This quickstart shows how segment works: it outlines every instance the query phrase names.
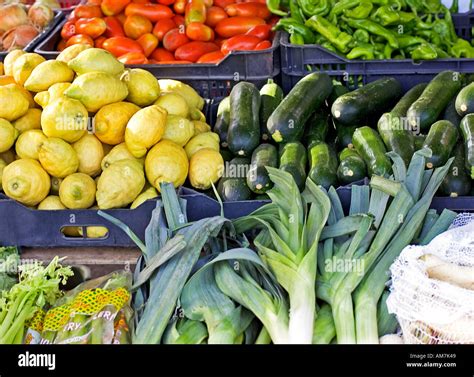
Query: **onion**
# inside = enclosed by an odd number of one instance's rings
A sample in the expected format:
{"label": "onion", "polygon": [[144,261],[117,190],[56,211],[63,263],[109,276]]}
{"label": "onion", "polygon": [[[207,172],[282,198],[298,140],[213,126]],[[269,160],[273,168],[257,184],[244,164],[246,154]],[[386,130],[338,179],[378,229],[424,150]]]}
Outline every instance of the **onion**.
{"label": "onion", "polygon": [[29,25],[22,25],[15,28],[11,29],[4,34],[2,40],[4,50],[8,51],[19,48],[21,49],[27,46],[39,33],[37,29],[33,26]]}
{"label": "onion", "polygon": [[18,4],[0,5],[0,35],[18,26],[24,25],[29,23],[29,19],[24,7]]}
{"label": "onion", "polygon": [[42,29],[46,27],[51,21],[54,17],[54,13],[51,8],[46,5],[39,3],[35,3],[37,4],[32,5],[28,12],[28,16],[33,24],[34,25]]}

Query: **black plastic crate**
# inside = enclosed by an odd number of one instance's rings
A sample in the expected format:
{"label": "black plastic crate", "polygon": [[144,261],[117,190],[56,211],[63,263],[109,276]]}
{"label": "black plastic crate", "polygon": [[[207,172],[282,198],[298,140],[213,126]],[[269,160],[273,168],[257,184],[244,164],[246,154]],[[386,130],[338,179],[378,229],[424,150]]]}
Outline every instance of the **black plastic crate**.
{"label": "black plastic crate", "polygon": [[[280,33],[276,33],[272,47],[266,50],[256,51],[237,51],[230,54],[219,64],[153,65],[131,65],[130,68],[143,68],[151,72],[158,78],[174,79],[185,82],[197,90],[202,97],[209,98],[228,95],[233,86],[240,81],[250,81],[261,87],[268,78],[276,78],[280,73],[280,55],[279,51]],[[51,34],[38,45],[34,51],[48,59],[55,59],[59,53],[56,48],[60,40],[60,34],[63,22],[53,30]]]}
{"label": "black plastic crate", "polygon": [[[463,73],[474,73],[474,59],[460,59],[452,58],[415,62],[411,59],[395,60],[350,60],[318,45],[294,45],[289,42],[289,35],[284,31],[280,40],[282,83],[283,88],[286,93],[303,77],[309,73],[322,70],[352,89],[386,76],[397,78],[406,91],[418,83],[430,81],[435,75],[444,70],[451,70]],[[453,20],[458,36],[470,41],[472,36],[472,29],[474,25],[474,11],[460,14],[453,14]]]}

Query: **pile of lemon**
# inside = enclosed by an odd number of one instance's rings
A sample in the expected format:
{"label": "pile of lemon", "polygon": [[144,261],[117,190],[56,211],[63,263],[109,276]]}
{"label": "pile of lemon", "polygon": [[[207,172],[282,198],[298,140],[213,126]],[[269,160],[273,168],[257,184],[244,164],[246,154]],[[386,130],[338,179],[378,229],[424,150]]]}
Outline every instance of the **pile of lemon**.
{"label": "pile of lemon", "polygon": [[6,195],[27,206],[42,209],[83,209],[92,208],[107,209],[128,207],[135,208],[148,199],[158,196],[161,182],[170,182],[177,188],[188,179],[193,187],[206,190],[222,176],[224,163],[219,151],[219,136],[212,132],[202,112],[204,101],[190,86],[175,80],[157,80],[150,72],[140,69],[128,69],[107,51],[83,45],[74,45],[64,50],[56,60],[46,60],[39,55],[16,50],[9,53],[0,68],[0,187]]}

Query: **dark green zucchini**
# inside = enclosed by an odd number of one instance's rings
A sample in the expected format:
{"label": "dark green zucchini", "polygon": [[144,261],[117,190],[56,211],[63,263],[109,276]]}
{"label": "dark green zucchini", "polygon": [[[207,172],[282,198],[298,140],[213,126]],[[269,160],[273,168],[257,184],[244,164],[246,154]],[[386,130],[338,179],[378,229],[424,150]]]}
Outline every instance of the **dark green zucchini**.
{"label": "dark green zucchini", "polygon": [[423,130],[428,128],[437,120],[452,98],[458,93],[461,88],[461,78],[459,72],[449,71],[445,71],[438,74],[427,86],[419,98],[410,107],[407,113],[408,120],[413,129],[417,128]]}
{"label": "dark green zucchini", "polygon": [[380,135],[374,130],[368,127],[362,127],[355,130],[353,137],[353,143],[355,148],[366,164],[368,169],[369,176],[375,175],[382,176],[389,176],[392,170],[390,161],[386,154],[386,149]]}
{"label": "dark green zucchini", "polygon": [[267,128],[274,140],[279,143],[283,143],[300,140],[303,135],[305,125],[312,113],[320,108],[331,93],[333,87],[331,79],[326,73],[311,73],[298,82],[280,104],[267,121]]}
{"label": "dark green zucchini", "polygon": [[313,113],[309,119],[306,123],[304,135],[304,142],[308,148],[314,143],[321,141],[325,141],[328,132],[329,124],[329,115],[325,112],[320,110]]}
{"label": "dark green zucchini", "polygon": [[279,169],[286,172],[290,173],[293,177],[300,191],[304,190],[305,186],[306,178],[306,173],[307,157],[305,148],[301,142],[289,142],[291,143],[281,144],[279,153],[280,157],[280,164]]}
{"label": "dark green zucchini", "polygon": [[271,144],[262,144],[253,151],[250,168],[247,175],[247,185],[254,193],[263,194],[273,187],[273,183],[270,179],[266,166],[277,168],[278,166],[278,155],[277,148]]}
{"label": "dark green zucchini", "polygon": [[320,142],[313,145],[308,151],[310,166],[310,170],[308,176],[312,181],[326,189],[337,185],[337,177],[338,161],[336,153],[332,146],[324,142]]}
{"label": "dark green zucchini", "polygon": [[432,152],[432,156],[426,159],[426,165],[428,169],[439,167],[443,165],[447,162],[452,151],[457,142],[459,135],[457,128],[450,122],[445,120],[440,120],[432,125],[424,143],[423,148],[429,148]]}
{"label": "dark green zucchini", "polygon": [[465,165],[467,173],[474,179],[474,114],[470,114],[465,116],[461,122],[461,126],[460,126],[465,148]]}
{"label": "dark green zucchini", "polygon": [[259,114],[261,101],[259,92],[254,84],[247,82],[239,82],[232,90],[230,96],[230,120],[227,137],[228,148],[236,155],[243,156],[250,156],[255,148],[260,144],[260,133]]}
{"label": "dark green zucchini", "polygon": [[217,189],[219,195],[222,201],[238,201],[247,200],[251,198],[252,193],[246,182],[246,177],[250,164],[250,159],[240,157],[236,157],[226,164],[225,172],[218,184]]}
{"label": "dark green zucchini", "polygon": [[353,135],[356,129],[360,127],[361,126],[344,126],[337,123],[336,124],[336,129],[337,135],[336,142],[339,150],[341,150],[348,147],[349,148],[353,148],[353,140],[352,142]]}
{"label": "dark green zucchini", "polygon": [[391,112],[383,114],[379,120],[377,126],[378,131],[388,151],[392,151],[398,154],[404,161],[406,166],[408,166],[411,160],[415,150],[414,141],[414,135],[410,125],[406,120],[406,115],[409,108],[419,97],[428,84],[419,84],[408,91],[400,100]]}
{"label": "dark green zucchini", "polygon": [[470,195],[472,184],[472,180],[465,170],[465,150],[463,142],[456,144],[453,154],[455,158],[448,172],[439,189],[442,195],[453,197],[466,196]]}
{"label": "dark green zucchini", "polygon": [[336,81],[337,82],[333,82],[333,89],[330,95],[327,100],[327,104],[330,110],[337,98],[347,93],[349,93],[349,89],[347,87]]}
{"label": "dark green zucchini", "polygon": [[402,96],[402,88],[400,82],[393,78],[382,78],[337,98],[332,106],[331,111],[334,118],[341,124],[346,125],[362,124],[366,122],[368,118],[373,118],[391,108],[396,101]]}
{"label": "dark green zucchini", "polygon": [[471,83],[460,90],[456,98],[455,103],[456,112],[462,117],[468,114],[474,113],[474,83]]}
{"label": "dark green zucchini", "polygon": [[261,98],[260,117],[260,122],[261,136],[262,140],[266,141],[270,139],[270,136],[267,127],[267,122],[269,118],[284,98],[284,93],[280,86],[271,79],[269,79],[267,83],[262,88],[260,91]]}
{"label": "dark green zucchini", "polygon": [[443,113],[442,118],[443,120],[447,120],[457,127],[459,127],[462,118],[458,113],[456,110],[456,98],[458,97],[454,97],[448,104]]}
{"label": "dark green zucchini", "polygon": [[218,134],[220,139],[221,146],[225,148],[228,146],[227,140],[227,136],[230,119],[230,97],[226,97],[220,102],[218,107],[217,116],[214,128],[214,132]]}
{"label": "dark green zucchini", "polygon": [[340,162],[337,171],[337,176],[340,183],[345,185],[364,179],[367,175],[367,169],[366,165],[364,161],[355,149],[346,148],[340,153],[339,158]]}
{"label": "dark green zucchini", "polygon": [[420,134],[419,135],[415,135],[414,140],[415,151],[417,151],[422,149],[426,139],[426,135]]}

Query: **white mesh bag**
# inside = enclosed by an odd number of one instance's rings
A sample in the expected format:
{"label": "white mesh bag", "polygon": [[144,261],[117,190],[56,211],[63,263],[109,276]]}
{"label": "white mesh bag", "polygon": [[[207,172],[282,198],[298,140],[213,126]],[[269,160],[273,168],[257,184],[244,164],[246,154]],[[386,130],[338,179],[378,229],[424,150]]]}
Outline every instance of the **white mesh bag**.
{"label": "white mesh bag", "polygon": [[402,329],[404,342],[410,344],[474,344],[474,216],[470,214],[459,215],[449,230],[435,238],[427,246],[409,246],[404,249],[391,268],[392,282],[391,293],[387,301],[387,305],[390,312],[396,315]]}

